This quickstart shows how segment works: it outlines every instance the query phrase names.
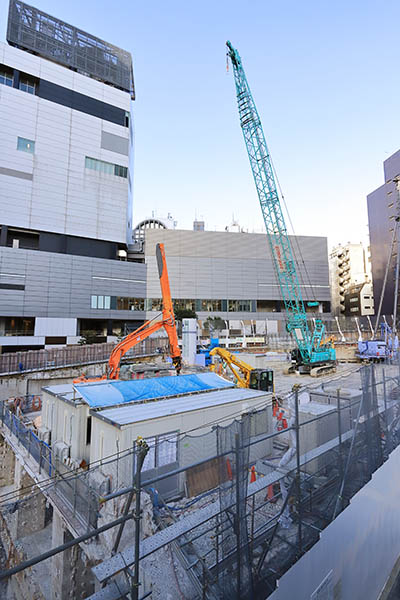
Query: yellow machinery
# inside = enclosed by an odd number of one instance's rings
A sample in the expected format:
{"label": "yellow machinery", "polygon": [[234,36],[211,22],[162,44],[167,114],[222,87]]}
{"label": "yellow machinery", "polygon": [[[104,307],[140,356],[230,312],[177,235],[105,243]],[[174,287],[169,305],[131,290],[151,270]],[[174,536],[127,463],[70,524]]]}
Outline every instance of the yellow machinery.
{"label": "yellow machinery", "polygon": [[[210,350],[210,356],[217,356],[221,358],[222,363],[228,367],[234,376],[236,384],[240,387],[273,392],[273,371],[268,369],[256,369],[240,359],[237,355],[231,353],[226,349],[217,347]],[[216,365],[212,365],[212,370],[216,371]]]}

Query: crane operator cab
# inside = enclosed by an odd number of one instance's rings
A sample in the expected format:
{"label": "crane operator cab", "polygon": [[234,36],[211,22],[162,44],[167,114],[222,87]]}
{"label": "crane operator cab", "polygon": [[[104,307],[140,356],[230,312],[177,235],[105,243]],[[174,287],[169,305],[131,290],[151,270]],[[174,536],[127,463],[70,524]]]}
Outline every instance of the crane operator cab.
{"label": "crane operator cab", "polygon": [[265,391],[269,391],[273,392],[273,371],[265,369],[251,369],[250,375],[249,388],[251,389]]}

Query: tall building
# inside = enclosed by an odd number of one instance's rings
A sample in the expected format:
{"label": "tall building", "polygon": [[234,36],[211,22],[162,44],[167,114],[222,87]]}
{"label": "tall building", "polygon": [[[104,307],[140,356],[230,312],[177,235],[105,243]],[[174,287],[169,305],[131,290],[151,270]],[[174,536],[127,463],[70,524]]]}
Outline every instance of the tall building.
{"label": "tall building", "polygon": [[[135,98],[131,54],[17,0],[10,0],[6,43],[0,43],[0,344],[2,351],[76,342],[83,329],[95,330],[105,338],[121,329],[121,323],[134,326],[142,321],[144,313],[124,299],[140,295],[145,296],[145,266],[126,261],[132,221],[130,156],[132,147],[131,100]],[[107,318],[99,318],[98,308],[107,309]],[[117,305],[128,306],[117,312]]]}
{"label": "tall building", "polygon": [[382,314],[389,315],[393,314],[394,306],[395,282],[395,271],[397,252],[397,246],[400,240],[395,240],[391,255],[389,257],[395,224],[395,218],[399,215],[398,196],[395,180],[400,176],[400,150],[383,162],[384,176],[384,184],[371,193],[367,197],[371,257],[372,273],[375,302],[376,307],[380,301],[386,269],[389,260],[389,268],[382,308]]}
{"label": "tall building", "polygon": [[[329,258],[329,266],[332,302],[332,313],[336,316],[346,315],[347,316],[370,315],[374,314],[373,310],[373,298],[371,286],[371,277],[370,264],[367,252],[361,242],[359,243],[350,243],[343,245],[340,244],[331,251]],[[357,293],[359,300],[357,304],[358,309],[357,313],[355,312],[354,299]],[[353,287],[357,285],[357,290]]]}

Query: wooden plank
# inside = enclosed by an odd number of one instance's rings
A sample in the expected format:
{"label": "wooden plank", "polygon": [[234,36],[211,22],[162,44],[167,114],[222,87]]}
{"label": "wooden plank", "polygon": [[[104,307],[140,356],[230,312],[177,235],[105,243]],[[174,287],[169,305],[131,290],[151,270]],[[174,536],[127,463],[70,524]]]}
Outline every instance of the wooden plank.
{"label": "wooden plank", "polygon": [[187,470],[187,480],[188,496],[193,497],[216,487],[221,483],[225,482],[228,478],[225,462],[217,457],[210,460],[200,465]]}

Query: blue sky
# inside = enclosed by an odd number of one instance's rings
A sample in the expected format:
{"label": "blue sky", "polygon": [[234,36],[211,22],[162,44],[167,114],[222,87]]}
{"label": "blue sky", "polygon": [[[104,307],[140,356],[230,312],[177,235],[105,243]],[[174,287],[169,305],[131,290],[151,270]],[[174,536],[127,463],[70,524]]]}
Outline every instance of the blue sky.
{"label": "blue sky", "polygon": [[[367,240],[366,195],[383,183],[382,161],[400,148],[400,81],[398,76],[400,4],[397,0],[334,0],[296,0],[203,1],[157,0],[142,2],[123,0],[71,0],[67,1],[31,0],[35,6],[130,51],[133,56],[137,99],[134,103],[135,137],[134,222],[153,212],[160,216],[171,213],[181,228],[191,228],[194,217],[205,219],[207,228],[220,230],[232,221],[232,214],[249,231],[262,229],[262,218],[238,121],[232,70],[226,73],[225,42],[228,38],[239,51],[262,121],[266,138],[297,234],[327,235],[330,243]],[[0,30],[5,40],[8,1],[0,0]]]}

